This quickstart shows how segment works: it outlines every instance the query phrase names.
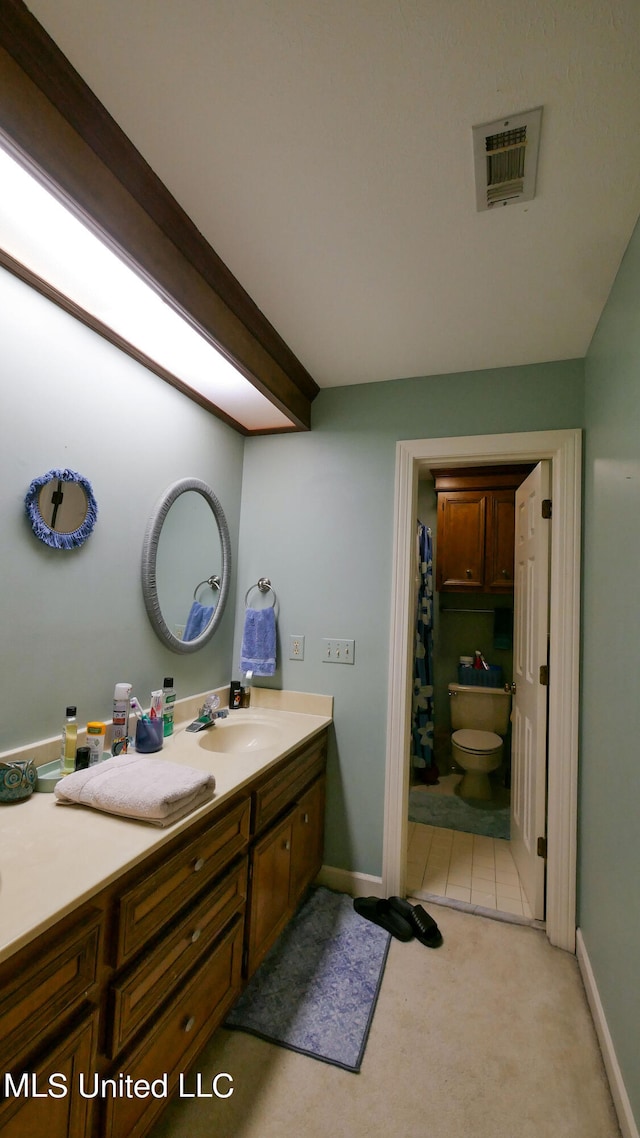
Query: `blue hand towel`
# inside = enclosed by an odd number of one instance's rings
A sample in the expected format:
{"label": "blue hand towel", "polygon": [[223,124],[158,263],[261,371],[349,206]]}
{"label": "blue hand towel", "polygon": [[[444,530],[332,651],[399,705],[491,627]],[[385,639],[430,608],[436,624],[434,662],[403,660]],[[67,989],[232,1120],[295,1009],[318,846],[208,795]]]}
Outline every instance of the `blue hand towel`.
{"label": "blue hand towel", "polygon": [[205,629],[209,623],[214,611],[214,607],[203,606],[199,602],[194,600],[188,616],[183,635],[183,641],[190,641],[196,639]]}
{"label": "blue hand towel", "polygon": [[270,676],[275,673],[276,663],[276,624],[274,607],[269,607],[257,610],[246,608],[241,652],[240,667],[242,672],[252,671],[255,676]]}

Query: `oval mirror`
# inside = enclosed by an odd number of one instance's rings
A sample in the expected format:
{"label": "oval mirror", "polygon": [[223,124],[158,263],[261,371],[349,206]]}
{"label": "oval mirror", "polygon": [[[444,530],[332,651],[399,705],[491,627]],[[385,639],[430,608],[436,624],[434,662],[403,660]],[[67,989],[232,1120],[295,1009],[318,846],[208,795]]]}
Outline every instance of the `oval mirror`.
{"label": "oval mirror", "polygon": [[75,471],[54,469],[31,481],[25,500],[25,507],[35,534],[41,541],[53,548],[68,549],[80,546],[84,543],[94,528],[97,517],[97,505],[89,481]]}
{"label": "oval mirror", "polygon": [[163,643],[178,653],[190,653],[198,650],[208,642],[218,626],[224,611],[230,586],[231,568],[230,538],[225,515],[218,499],[204,482],[194,479],[183,479],[170,486],[157,502],[145,532],[142,557],[142,586],[145,605],[152,626]]}

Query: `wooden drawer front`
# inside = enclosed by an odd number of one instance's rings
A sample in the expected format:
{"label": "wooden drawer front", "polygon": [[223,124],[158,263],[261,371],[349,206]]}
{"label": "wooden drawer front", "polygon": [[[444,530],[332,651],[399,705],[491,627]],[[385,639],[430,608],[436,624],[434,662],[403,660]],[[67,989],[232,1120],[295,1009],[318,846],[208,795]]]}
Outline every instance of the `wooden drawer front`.
{"label": "wooden drawer front", "polygon": [[8,1060],[25,1054],[54,1025],[54,1021],[83,1000],[96,980],[102,912],[93,907],[83,910],[81,917],[58,936],[47,934],[28,948],[25,966],[21,965],[17,976],[15,962],[7,961],[0,976],[0,1064],[6,1065]]}
{"label": "wooden drawer front", "polygon": [[142,960],[111,986],[112,1025],[108,1054],[111,1059],[132,1039],[134,1034],[157,1009],[211,945],[235,914],[244,911],[247,888],[247,861],[245,857],[180,919],[171,932],[149,953],[145,953]]}
{"label": "wooden drawer front", "polygon": [[[28,1095],[24,1090],[19,1098],[11,1094],[0,1108],[0,1128],[3,1138],[34,1138],[43,1134],[50,1138],[84,1138],[91,1133],[90,1121],[94,1101],[80,1094],[80,1075],[85,1080],[83,1091],[91,1093],[93,1086],[93,1072],[98,1010],[68,1031],[63,1040],[47,1053],[28,1066],[12,1072],[15,1087],[19,1089],[25,1069],[28,1075]],[[46,1097],[33,1097],[34,1090]],[[56,1096],[48,1098],[47,1091]],[[59,1097],[66,1087],[66,1095]]]}
{"label": "wooden drawer front", "polygon": [[258,833],[285,808],[293,802],[309,783],[324,771],[326,759],[326,733],[314,741],[297,755],[295,755],[260,788],[255,792],[254,825],[254,833]]}
{"label": "wooden drawer front", "polygon": [[[170,1096],[178,1082],[178,1076],[185,1072],[208,1038],[222,1021],[241,990],[242,921],[238,918],[218,942],[211,953],[166,1010],[140,1046],[129,1056],[120,1060],[113,1070],[116,1078],[118,1071],[126,1071],[134,1080],[145,1079],[150,1083],[167,1073]],[[148,1131],[153,1121],[166,1105],[166,1100],[150,1098],[106,1099],[104,1138],[139,1138]]]}
{"label": "wooden drawer front", "polygon": [[249,833],[250,803],[247,799],[205,830],[174,854],[161,862],[136,885],[124,893],[120,902],[116,966],[120,966],[163,928],[204,886],[224,869],[247,846]]}

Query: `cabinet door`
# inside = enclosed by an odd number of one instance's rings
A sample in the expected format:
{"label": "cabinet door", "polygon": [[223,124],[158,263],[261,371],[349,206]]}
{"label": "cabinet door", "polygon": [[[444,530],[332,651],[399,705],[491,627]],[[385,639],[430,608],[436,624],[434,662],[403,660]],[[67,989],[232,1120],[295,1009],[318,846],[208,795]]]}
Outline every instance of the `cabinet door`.
{"label": "cabinet door", "polygon": [[247,967],[247,975],[251,975],[281,931],[289,917],[289,892],[293,823],[291,810],[284,819],[255,844],[251,858],[251,877]]}
{"label": "cabinet door", "polygon": [[324,837],[324,822],[325,780],[323,778],[316,781],[300,799],[294,809],[293,815],[292,850],[289,907],[294,908],[307,887],[317,875],[322,865]]}
{"label": "cabinet door", "polygon": [[494,490],[489,497],[489,506],[487,524],[486,563],[486,581],[487,591],[496,592],[512,592],[514,587],[515,500],[515,490]]}
{"label": "cabinet door", "polygon": [[[23,1064],[20,1071],[13,1071],[14,1085],[19,1088],[21,1076],[27,1071],[29,1091],[25,1096],[7,1098],[0,1108],[0,1130],[3,1138],[34,1138],[43,1134],[50,1138],[82,1138],[91,1133],[91,1118],[94,1102],[79,1093],[79,1078],[81,1074],[92,1085],[90,1074],[93,1069],[98,1012],[94,1013],[66,1033],[64,1038],[42,1058],[32,1063]],[[52,1097],[31,1097],[35,1089],[38,1095],[46,1095]],[[57,1076],[50,1085],[49,1080],[52,1075]]]}
{"label": "cabinet door", "polygon": [[438,539],[436,563],[436,588],[442,591],[450,590],[460,592],[481,592],[484,587],[485,553],[486,492],[467,490],[438,493]]}

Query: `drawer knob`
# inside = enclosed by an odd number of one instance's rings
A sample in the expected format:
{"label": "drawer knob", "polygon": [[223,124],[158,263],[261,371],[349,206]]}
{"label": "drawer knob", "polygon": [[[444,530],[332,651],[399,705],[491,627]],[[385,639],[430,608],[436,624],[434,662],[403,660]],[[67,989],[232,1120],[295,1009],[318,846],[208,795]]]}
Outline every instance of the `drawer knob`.
{"label": "drawer knob", "polygon": [[191,943],[194,943],[200,938],[202,930],[200,928],[196,928],[191,935]]}
{"label": "drawer knob", "polygon": [[186,1021],[184,1025],[184,1029],[185,1033],[190,1032],[193,1028],[196,1021],[195,1016],[190,1016]]}
{"label": "drawer knob", "polygon": [[470,568],[467,568],[466,570],[466,574],[467,578],[471,578],[472,574],[472,572]]}
{"label": "drawer knob", "polygon": [[205,859],[200,857],[195,860],[193,868],[194,872],[198,872],[204,867],[205,863]]}
{"label": "drawer knob", "polygon": [[309,822],[309,814],[305,812],[303,815],[303,822],[306,824],[310,823]]}
{"label": "drawer knob", "polygon": [[291,847],[291,843],[289,839],[287,839],[284,843],[283,848],[288,851]]}

